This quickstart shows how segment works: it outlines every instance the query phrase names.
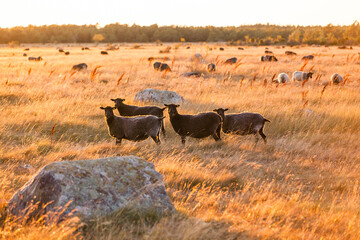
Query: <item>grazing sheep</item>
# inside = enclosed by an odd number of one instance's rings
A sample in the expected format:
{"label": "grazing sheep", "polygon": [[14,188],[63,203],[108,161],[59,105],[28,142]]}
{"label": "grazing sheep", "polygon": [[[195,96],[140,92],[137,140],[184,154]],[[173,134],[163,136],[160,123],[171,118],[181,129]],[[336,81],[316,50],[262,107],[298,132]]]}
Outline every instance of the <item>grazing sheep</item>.
{"label": "grazing sheep", "polygon": [[165,63],[155,62],[153,65],[154,69],[160,71],[171,71],[170,67]]}
{"label": "grazing sheep", "polygon": [[108,52],[106,51],[101,51],[101,55],[108,55]]}
{"label": "grazing sheep", "polygon": [[268,50],[265,50],[265,54],[273,54],[273,52]]}
{"label": "grazing sheep", "polygon": [[187,46],[186,49],[190,49],[190,46]]}
{"label": "grazing sheep", "polygon": [[[110,100],[115,102],[115,108],[119,110],[118,111],[121,116],[130,116],[147,115],[151,115],[156,116],[160,118],[164,116],[164,112],[165,108],[160,108],[156,106],[147,106],[141,107],[130,105],[128,105],[124,103],[125,99],[119,98],[115,98],[117,99],[112,99]],[[162,121],[161,129],[163,134],[164,136],[165,134],[164,121]]]}
{"label": "grazing sheep", "polygon": [[87,47],[82,47],[83,52],[85,50],[91,50]]}
{"label": "grazing sheep", "polygon": [[29,51],[31,49],[29,48],[25,48],[24,51]]}
{"label": "grazing sheep", "polygon": [[105,116],[110,136],[116,138],[116,144],[120,144],[123,139],[134,141],[141,141],[151,137],[156,143],[160,143],[160,139],[159,135],[161,126],[161,123],[165,117],[148,116],[144,116],[128,118],[115,116],[113,112],[115,108],[107,106],[108,107],[101,107],[99,108],[105,110]]}
{"label": "grazing sheep", "polygon": [[238,47],[238,50],[244,50],[244,48],[240,47]]}
{"label": "grazing sheep", "polygon": [[277,78],[278,79],[274,79],[274,82],[279,83],[288,83],[290,80],[289,76],[285,73],[280,73]]}
{"label": "grazing sheep", "polygon": [[305,56],[301,59],[304,60],[313,60],[314,58],[314,56],[312,55],[309,55]]}
{"label": "grazing sheep", "polygon": [[79,63],[81,64],[74,65],[72,68],[72,70],[79,71],[88,69],[87,68],[87,64],[85,63]]}
{"label": "grazing sheep", "polygon": [[185,143],[186,135],[195,138],[203,138],[211,136],[217,141],[221,140],[220,134],[221,132],[221,118],[218,114],[210,112],[197,114],[198,115],[182,115],[178,113],[177,108],[180,105],[170,104],[164,104],[168,108],[168,112],[170,117],[170,121],[175,132],[181,136],[181,140],[184,145]]}
{"label": "grazing sheep", "polygon": [[235,64],[237,62],[237,58],[235,57],[228,59],[225,61],[225,64]]}
{"label": "grazing sheep", "polygon": [[63,53],[65,51],[62,49],[58,49],[59,54],[60,53]]}
{"label": "grazing sheep", "polygon": [[220,47],[219,49],[220,51],[224,51],[224,48]]}
{"label": "grazing sheep", "polygon": [[216,70],[216,65],[212,63],[210,63],[209,65],[208,63],[207,70],[210,72],[215,72]]}
{"label": "grazing sheep", "polygon": [[201,77],[202,74],[200,72],[196,71],[192,72],[186,72],[181,74],[180,76],[183,77],[194,77],[198,78]]}
{"label": "grazing sheep", "polygon": [[256,138],[256,144],[258,141],[258,132],[266,144],[266,137],[263,131],[264,126],[265,122],[270,122],[270,120],[266,119],[261,115],[257,113],[250,113],[230,114],[225,116],[225,113],[228,109],[219,108],[214,110],[216,112],[220,115],[223,123],[222,127],[223,133],[231,133],[239,135],[245,135],[254,134]]}
{"label": "grazing sheep", "polygon": [[341,81],[342,83],[344,79],[343,78],[340,74],[335,73],[331,76],[330,81],[331,79],[332,83],[336,85],[341,83]]}
{"label": "grazing sheep", "polygon": [[274,61],[275,61],[275,62],[279,60],[274,56],[272,55],[267,55],[265,56],[261,56],[260,60],[263,61],[271,61],[269,62]]}
{"label": "grazing sheep", "polygon": [[154,57],[149,57],[147,60],[150,62],[154,60]]}
{"label": "grazing sheep", "polygon": [[71,52],[67,51],[66,50],[65,55],[70,55],[70,53]]}
{"label": "grazing sheep", "polygon": [[299,71],[295,71],[292,76],[292,81],[300,81],[309,80],[307,79],[312,78],[313,73],[311,72],[305,72]]}
{"label": "grazing sheep", "polygon": [[41,61],[42,59],[42,58],[40,55],[39,57],[35,58],[37,57],[28,57],[28,61]]}
{"label": "grazing sheep", "polygon": [[26,57],[28,55],[25,53],[23,53],[23,56]]}
{"label": "grazing sheep", "polygon": [[292,51],[285,51],[285,55],[291,56],[295,56],[298,54]]}

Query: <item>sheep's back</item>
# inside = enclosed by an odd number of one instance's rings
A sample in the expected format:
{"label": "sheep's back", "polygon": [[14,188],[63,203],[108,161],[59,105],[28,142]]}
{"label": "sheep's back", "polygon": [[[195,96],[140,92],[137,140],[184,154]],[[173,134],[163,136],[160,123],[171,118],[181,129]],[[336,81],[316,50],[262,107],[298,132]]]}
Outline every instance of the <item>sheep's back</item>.
{"label": "sheep's back", "polygon": [[210,112],[208,113],[203,113],[195,115],[180,115],[176,118],[170,119],[173,126],[176,132],[177,132],[181,135],[191,135],[195,137],[201,137],[210,135],[218,128],[221,123],[221,118],[218,114]]}
{"label": "sheep's back", "polygon": [[151,115],[159,117],[162,117],[163,115],[163,110],[161,108],[154,106],[146,106],[144,107],[140,107],[134,111],[134,116],[139,115]]}
{"label": "sheep's back", "polygon": [[225,119],[223,127],[223,131],[226,132],[236,132],[240,134],[247,134],[253,130],[255,128],[258,130],[264,123],[264,119],[260,114],[256,113],[241,113],[239,114],[233,114],[225,115]]}

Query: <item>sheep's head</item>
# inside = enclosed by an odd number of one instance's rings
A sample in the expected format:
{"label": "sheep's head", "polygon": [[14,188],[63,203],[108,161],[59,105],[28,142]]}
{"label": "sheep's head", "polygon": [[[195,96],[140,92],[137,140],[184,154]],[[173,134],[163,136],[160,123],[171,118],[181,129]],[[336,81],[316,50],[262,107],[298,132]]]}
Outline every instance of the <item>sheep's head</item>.
{"label": "sheep's head", "polygon": [[117,99],[112,99],[110,100],[115,102],[115,108],[117,108],[126,100],[121,98],[115,98]]}
{"label": "sheep's head", "polygon": [[114,116],[113,109],[117,109],[114,107],[106,106],[108,107],[103,108],[105,107],[101,107],[99,108],[105,110],[105,114],[106,118],[110,118]]}
{"label": "sheep's head", "polygon": [[222,109],[224,108],[217,108],[219,109],[214,109],[213,111],[220,115],[224,120],[225,111],[228,111],[228,108]]}
{"label": "sheep's head", "polygon": [[308,78],[312,78],[312,75],[315,73],[311,72],[310,72],[306,75],[308,75]]}
{"label": "sheep's head", "polygon": [[181,106],[180,105],[172,104],[164,104],[164,107],[165,105],[168,109],[168,112],[170,116],[173,116],[179,113],[177,111],[177,107]]}

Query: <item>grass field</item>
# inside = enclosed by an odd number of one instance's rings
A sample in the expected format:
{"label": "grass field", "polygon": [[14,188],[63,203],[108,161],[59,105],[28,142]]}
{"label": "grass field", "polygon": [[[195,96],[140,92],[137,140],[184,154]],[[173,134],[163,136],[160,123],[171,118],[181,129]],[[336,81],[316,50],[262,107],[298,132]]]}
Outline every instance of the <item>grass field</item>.
{"label": "grass field", "polygon": [[[219,51],[217,45],[193,44],[190,49],[174,44],[169,54],[158,54],[166,46],[146,45],[122,45],[118,51],[109,51],[109,55],[99,55],[104,46],[90,46],[91,51],[82,51],[80,46],[63,47],[71,53],[67,56],[57,52],[56,46],[31,46],[27,56],[42,56],[42,62],[29,62],[22,56],[23,48],[0,48],[0,198],[3,212],[9,199],[41,167],[54,161],[90,159],[118,155],[135,155],[153,163],[158,171],[163,174],[167,191],[179,213],[149,223],[146,219],[121,219],[113,217],[97,221],[79,231],[77,222],[69,221],[57,226],[34,223],[23,226],[7,221],[2,215],[0,237],[11,239],[70,239],[74,238],[101,239],[360,239],[360,233],[360,117],[360,47],[349,50],[321,47],[280,48],[270,47],[280,61],[262,64],[259,60],[265,47],[246,47],[243,52],[234,47],[224,46],[225,51]],[[211,138],[199,140],[188,139],[186,146],[182,146],[180,138],[172,129],[167,112],[165,122],[167,134],[159,147],[150,139],[138,143],[126,141],[119,147],[108,134],[101,106],[113,105],[109,98],[123,97],[128,104],[144,105],[133,101],[135,94],[145,88],[152,88],[176,91],[188,101],[178,109],[180,113],[193,114],[212,110],[219,107],[229,108],[230,113],[246,111],[260,113],[272,122],[266,124],[264,131],[268,138],[266,145],[261,141],[254,147],[255,136],[235,136],[222,134],[222,142],[216,142]],[[313,78],[304,84],[292,82],[280,85],[271,83],[272,76],[281,72],[291,73],[302,68],[315,71]],[[174,70],[166,74],[154,71],[147,57],[170,58],[166,61]],[[217,71],[212,74],[206,73],[206,64],[191,63],[190,56],[200,52],[208,62],[217,62]],[[338,86],[322,84],[335,72],[347,77],[346,83]],[[202,78],[182,78],[179,74],[196,69],[204,73]],[[87,72],[73,73],[70,67],[83,61],[89,65]],[[238,57],[240,64],[224,66],[221,62],[231,57]],[[300,57],[313,53],[316,58],[305,65]],[[296,57],[284,56],[287,49],[299,53]],[[20,168],[26,163],[35,169],[24,171]]]}

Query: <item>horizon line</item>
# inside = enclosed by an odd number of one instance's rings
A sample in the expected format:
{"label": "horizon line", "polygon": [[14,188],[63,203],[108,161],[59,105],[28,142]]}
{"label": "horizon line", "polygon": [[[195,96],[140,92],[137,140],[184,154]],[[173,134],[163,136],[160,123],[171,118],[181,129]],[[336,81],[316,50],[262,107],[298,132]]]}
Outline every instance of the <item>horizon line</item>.
{"label": "horizon line", "polygon": [[160,25],[156,23],[151,24],[147,25],[139,25],[135,23],[122,23],[116,22],[104,24],[95,23],[95,24],[91,23],[81,24],[72,23],[68,23],[56,24],[57,23],[49,24],[45,24],[39,25],[35,24],[21,25],[17,25],[9,27],[6,27],[0,26],[0,29],[9,29],[23,27],[25,28],[30,27],[35,27],[54,26],[52,25],[59,26],[64,26],[68,25],[77,26],[98,26],[98,28],[103,28],[109,25],[126,25],[132,27],[132,26],[149,27],[153,25],[157,25],[159,27],[216,27],[214,28],[231,27],[251,26],[262,25],[274,26],[283,27],[325,27],[330,25],[336,27],[350,26],[354,24],[359,24],[359,20],[353,20],[355,21],[351,24],[347,25],[342,25],[340,24],[336,25],[332,23],[329,23],[325,25],[302,25],[296,24],[298,25],[290,24],[276,24],[267,22],[267,23],[242,24],[240,25],[225,25],[221,26],[209,25],[180,25],[174,24],[164,25]]}

